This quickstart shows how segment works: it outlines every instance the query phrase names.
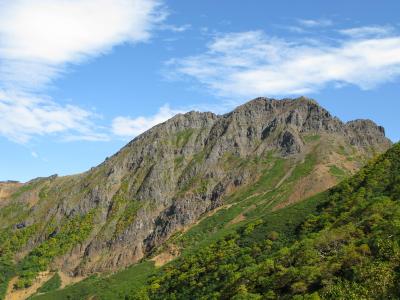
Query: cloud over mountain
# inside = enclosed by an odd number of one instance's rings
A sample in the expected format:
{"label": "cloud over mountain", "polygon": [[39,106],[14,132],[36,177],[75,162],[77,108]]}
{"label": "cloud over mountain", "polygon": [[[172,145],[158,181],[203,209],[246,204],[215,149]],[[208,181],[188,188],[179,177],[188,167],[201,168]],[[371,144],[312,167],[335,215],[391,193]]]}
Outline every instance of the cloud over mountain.
{"label": "cloud over mountain", "polygon": [[[250,31],[218,35],[211,40],[204,52],[196,55],[173,59],[166,63],[172,74],[193,79],[217,95],[229,97],[236,97],[266,95],[266,96],[300,94],[315,92],[330,84],[338,86],[349,85],[355,85],[362,89],[366,90],[393,79],[400,75],[400,35],[393,34],[382,36],[383,29],[352,28],[351,31],[341,31],[351,36],[328,43],[322,40],[305,38],[291,41],[267,35],[262,31]],[[364,35],[368,30],[368,38]]]}

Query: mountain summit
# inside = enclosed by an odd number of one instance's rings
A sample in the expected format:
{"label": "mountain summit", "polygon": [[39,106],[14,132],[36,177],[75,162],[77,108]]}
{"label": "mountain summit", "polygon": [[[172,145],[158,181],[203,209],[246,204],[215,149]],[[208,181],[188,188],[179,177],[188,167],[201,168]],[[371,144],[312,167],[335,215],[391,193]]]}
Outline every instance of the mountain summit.
{"label": "mountain summit", "polygon": [[[226,227],[245,218],[244,214],[257,210],[276,210],[327,189],[360,168],[367,159],[388,149],[392,143],[386,138],[383,128],[368,120],[357,120],[344,123],[309,98],[279,100],[257,98],[224,115],[195,112],[180,114],[138,136],[118,152],[98,166],[84,173],[74,176],[39,178],[24,184],[0,183],[0,229],[3,236],[11,236],[12,243],[0,238],[0,254],[3,260],[18,266],[16,287],[22,288],[31,285],[40,271],[59,270],[67,276],[85,276],[92,273],[116,270],[135,263],[152,254],[174,234],[188,230],[205,215],[236,206],[237,211]],[[249,199],[260,200],[240,210],[238,202]]]}

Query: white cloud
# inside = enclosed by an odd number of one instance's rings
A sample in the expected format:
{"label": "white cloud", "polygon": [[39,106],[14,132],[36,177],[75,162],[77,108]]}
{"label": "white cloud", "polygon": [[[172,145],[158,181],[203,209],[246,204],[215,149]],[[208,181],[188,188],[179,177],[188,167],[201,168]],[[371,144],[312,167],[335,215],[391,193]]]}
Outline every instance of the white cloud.
{"label": "white cloud", "polygon": [[289,31],[295,33],[303,34],[307,32],[304,28],[297,26],[278,26],[278,27]]}
{"label": "white cloud", "polygon": [[171,109],[168,105],[165,105],[160,108],[158,112],[152,116],[142,116],[134,118],[126,117],[121,116],[114,119],[112,125],[112,131],[115,135],[128,138],[132,138],[144,132],[152,127],[169,119],[175,115],[184,111]]}
{"label": "white cloud", "polygon": [[0,134],[13,141],[22,144],[28,142],[32,136],[54,134],[76,135],[98,140],[104,140],[108,137],[95,132],[93,123],[90,120],[95,117],[92,113],[75,106],[71,105],[62,106],[48,99],[39,98],[35,98],[30,95],[26,97],[21,94],[8,94],[0,90]]}
{"label": "white cloud", "polygon": [[59,133],[71,133],[67,140],[83,139],[88,140],[104,139],[103,134],[94,134],[92,122],[93,114],[78,107],[70,105],[62,106],[49,99],[42,100],[41,91],[70,67],[108,52],[118,44],[144,42],[149,39],[152,28],[166,16],[161,0],[22,0],[5,1],[0,0],[0,97],[1,113],[7,112],[12,114],[5,117],[2,116],[0,133],[12,140],[23,143],[28,141],[32,136]]}
{"label": "white cloud", "polygon": [[357,27],[348,29],[344,29],[339,31],[340,33],[354,38],[358,38],[375,37],[380,37],[389,36],[394,33],[394,28],[390,26],[366,26],[362,27]]}
{"label": "white cloud", "polygon": [[205,53],[198,55],[172,60],[167,63],[173,75],[183,76],[194,79],[218,95],[233,97],[245,97],[265,95],[269,96],[280,95],[301,94],[314,92],[331,83],[339,86],[347,84],[352,84],[358,86],[362,89],[370,89],[381,83],[392,80],[400,75],[400,36],[393,36],[382,38],[358,39],[344,39],[329,45],[317,40],[306,40],[291,42],[267,36],[262,31],[249,31],[251,32],[231,33],[216,37],[207,47]]}
{"label": "white cloud", "polygon": [[34,88],[47,83],[63,72],[66,64],[78,63],[109,51],[115,45],[127,42],[131,43],[143,41],[149,39],[151,27],[164,16],[158,8],[160,4],[158,0],[38,0],[34,1],[26,0],[0,1],[0,4],[0,73],[0,80],[15,84],[20,88]]}
{"label": "white cloud", "polygon": [[161,30],[165,30],[174,32],[179,33],[184,32],[190,29],[191,27],[191,25],[189,24],[185,24],[180,26],[169,24],[165,24],[161,26],[160,27]]}
{"label": "white cloud", "polygon": [[325,27],[333,25],[333,23],[331,20],[327,19],[299,19],[298,22],[301,25],[305,27]]}

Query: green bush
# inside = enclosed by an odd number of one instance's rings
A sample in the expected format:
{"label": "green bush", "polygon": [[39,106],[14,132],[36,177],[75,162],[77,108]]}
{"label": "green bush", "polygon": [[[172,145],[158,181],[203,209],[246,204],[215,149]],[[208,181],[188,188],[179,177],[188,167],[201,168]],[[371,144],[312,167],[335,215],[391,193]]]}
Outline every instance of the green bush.
{"label": "green bush", "polygon": [[55,232],[55,235],[50,237],[30,252],[19,264],[18,269],[19,280],[16,284],[16,288],[26,287],[31,285],[33,280],[35,279],[39,272],[47,270],[54,257],[64,254],[74,246],[87,238],[93,227],[93,222],[95,211],[92,211],[85,215],[74,217],[63,224],[58,232]]}
{"label": "green bush", "polygon": [[[262,223],[252,223],[225,238],[180,259],[176,260],[150,279],[147,288],[147,296],[151,299],[268,299],[272,298],[315,299],[397,299],[400,292],[398,267],[400,259],[400,205],[399,201],[400,145],[396,145],[384,155],[374,160],[353,177],[344,181],[336,187],[318,197],[316,204],[316,211],[297,222],[289,218],[291,210],[305,204],[301,204],[276,212],[277,219],[273,219],[270,214]],[[312,158],[295,172],[295,176],[306,173],[312,165]]]}
{"label": "green bush", "polygon": [[44,293],[56,290],[61,287],[61,279],[58,273],[55,273],[51,278],[40,287],[37,291],[39,293]]}

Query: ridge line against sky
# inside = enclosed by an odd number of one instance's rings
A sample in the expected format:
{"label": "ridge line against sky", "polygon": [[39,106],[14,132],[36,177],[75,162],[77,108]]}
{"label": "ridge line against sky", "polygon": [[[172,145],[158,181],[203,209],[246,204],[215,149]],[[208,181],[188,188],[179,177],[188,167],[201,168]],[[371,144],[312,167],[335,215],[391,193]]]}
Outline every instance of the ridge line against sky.
{"label": "ridge line against sky", "polygon": [[[177,113],[196,110],[224,113],[243,102],[259,96],[279,98],[305,95],[314,98],[329,109],[336,104],[324,101],[326,95],[352,89],[352,94],[371,95],[383,86],[395,84],[400,76],[400,43],[399,22],[377,22],[364,20],[360,24],[333,14],[321,14],[316,17],[297,15],[262,25],[243,19],[241,26],[234,27],[228,18],[206,26],[197,24],[193,17],[185,18],[181,14],[191,14],[190,8],[161,0],[83,0],[79,1],[51,0],[20,0],[10,1],[0,0],[0,115],[0,141],[10,149],[17,147],[26,148],[33,158],[45,163],[49,160],[43,155],[45,143],[50,150],[56,144],[86,145],[100,143],[113,144],[114,149],[153,126],[170,118]],[[70,88],[64,88],[63,84],[81,76],[81,70],[89,70],[101,62],[119,55],[126,77],[137,78],[129,83],[133,95],[145,86],[178,87],[171,95],[163,94],[156,100],[152,97],[137,100],[133,99],[131,104],[112,95],[109,100],[122,108],[118,109],[97,101],[81,101],[85,97],[64,96],[72,93]],[[83,82],[105,91],[96,78],[114,69],[109,78],[121,78],[115,63],[92,72],[93,79]],[[138,64],[127,71],[123,66],[133,59]],[[399,138],[392,127],[388,127],[389,137],[395,140]],[[139,76],[150,68],[154,69],[152,78]],[[198,14],[199,20],[208,19],[206,15]],[[338,115],[347,122],[350,117]],[[176,101],[178,96],[187,101]],[[97,98],[104,96],[92,92]],[[151,57],[158,57],[154,62]]]}

